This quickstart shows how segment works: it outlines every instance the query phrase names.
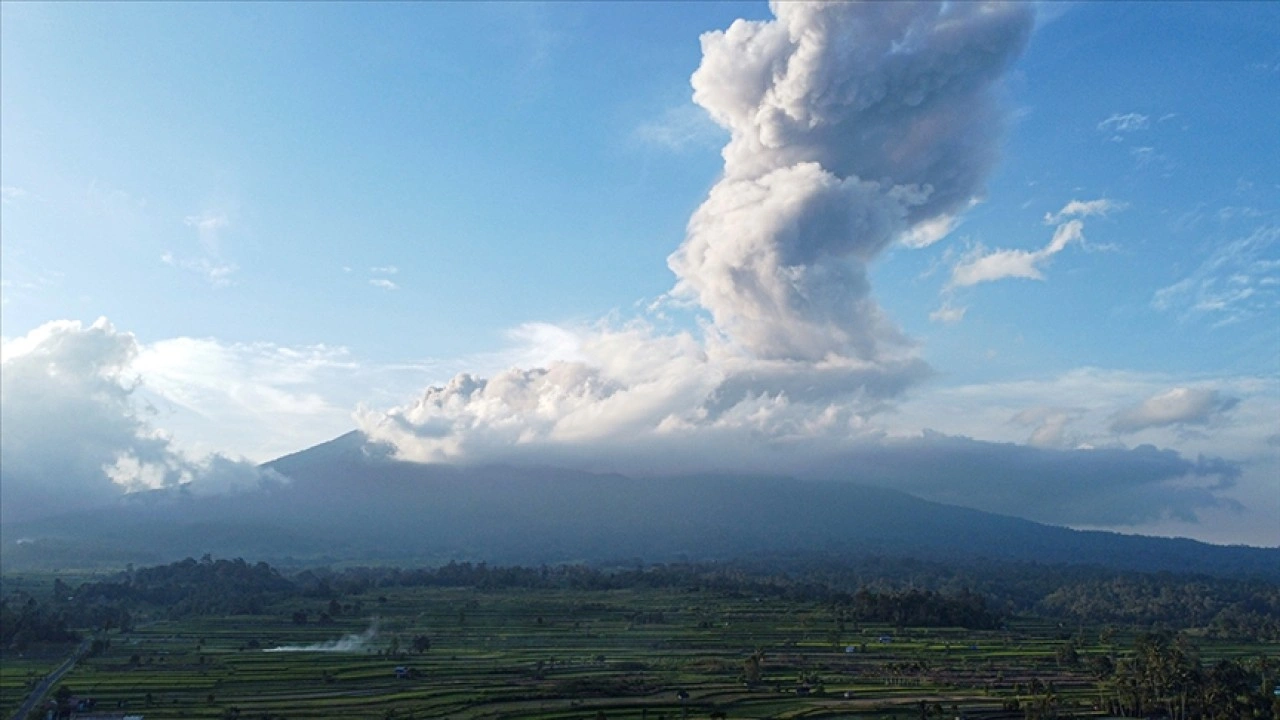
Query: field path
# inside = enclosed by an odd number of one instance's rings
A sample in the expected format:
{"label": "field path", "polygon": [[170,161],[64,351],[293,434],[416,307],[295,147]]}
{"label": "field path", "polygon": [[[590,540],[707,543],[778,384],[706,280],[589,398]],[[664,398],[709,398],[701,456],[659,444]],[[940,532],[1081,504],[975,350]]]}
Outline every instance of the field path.
{"label": "field path", "polygon": [[11,720],[24,720],[54,685],[68,672],[73,668],[78,660],[87,652],[91,645],[91,638],[86,638],[77,648],[70,657],[41,681],[32,691],[15,713],[11,716]]}

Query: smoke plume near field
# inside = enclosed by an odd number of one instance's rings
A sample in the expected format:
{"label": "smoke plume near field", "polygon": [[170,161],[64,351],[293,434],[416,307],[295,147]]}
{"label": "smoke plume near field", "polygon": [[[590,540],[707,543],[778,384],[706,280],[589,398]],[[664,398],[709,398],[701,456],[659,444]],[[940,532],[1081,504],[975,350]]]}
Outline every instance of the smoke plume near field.
{"label": "smoke plume near field", "polygon": [[351,653],[359,653],[367,651],[378,636],[378,623],[375,619],[366,630],[360,633],[349,634],[334,640],[307,645],[286,645],[262,650],[274,653],[287,652]]}

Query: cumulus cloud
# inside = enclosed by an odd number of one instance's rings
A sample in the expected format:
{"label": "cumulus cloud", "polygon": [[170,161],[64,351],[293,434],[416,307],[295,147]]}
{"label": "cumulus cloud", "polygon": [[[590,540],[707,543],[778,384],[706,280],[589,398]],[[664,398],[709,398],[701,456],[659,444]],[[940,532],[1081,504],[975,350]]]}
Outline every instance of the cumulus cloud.
{"label": "cumulus cloud", "polygon": [[134,336],[116,331],[104,318],[87,327],[78,322],[60,321],[45,324],[24,336],[5,343],[0,378],[0,455],[4,456],[0,469],[0,515],[6,522],[34,518],[64,510],[84,509],[117,500],[127,491],[181,487],[208,491],[255,486],[265,478],[250,464],[215,455],[198,461],[176,450],[167,435],[149,426],[135,396],[139,382],[131,367],[139,351]]}
{"label": "cumulus cloud", "polygon": [[1150,397],[1138,404],[1127,408],[1117,414],[1111,426],[1114,431],[1122,433],[1131,433],[1150,428],[1177,425],[1204,425],[1237,405],[1239,399],[1220,394],[1216,389],[1178,387]]}
{"label": "cumulus cloud", "polygon": [[386,290],[393,291],[399,289],[399,287],[395,282],[385,278],[372,278],[368,280],[370,285]]}
{"label": "cumulus cloud", "polygon": [[1009,278],[1043,279],[1042,266],[1071,243],[1083,241],[1083,222],[1077,219],[1066,221],[1057,227],[1048,245],[1036,251],[1009,249],[988,251],[981,247],[964,257],[953,267],[950,282],[952,287],[962,287]]}

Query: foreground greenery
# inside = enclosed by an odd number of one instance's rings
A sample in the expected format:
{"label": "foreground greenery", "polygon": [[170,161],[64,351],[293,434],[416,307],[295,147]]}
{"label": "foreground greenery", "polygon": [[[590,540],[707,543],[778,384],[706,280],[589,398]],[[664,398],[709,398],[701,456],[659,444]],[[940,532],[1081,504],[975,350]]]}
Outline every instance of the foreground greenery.
{"label": "foreground greenery", "polygon": [[1043,569],[1007,567],[1003,578],[971,570],[972,584],[952,568],[910,562],[867,561],[858,566],[795,559],[782,572],[759,564],[517,568],[453,563],[436,569],[352,568],[284,573],[265,564],[206,558],[100,577],[5,577],[1,620],[0,713],[11,714],[29,689],[82,638],[93,639],[91,654],[62,680],[62,704],[93,697],[99,710],[141,712],[150,720],[169,718],[517,718],[837,717],[916,718],[968,716],[1059,717],[1280,718],[1280,698],[1271,693],[1280,674],[1276,587],[1263,583],[1170,576],[1112,576],[1058,569],[1056,585]]}

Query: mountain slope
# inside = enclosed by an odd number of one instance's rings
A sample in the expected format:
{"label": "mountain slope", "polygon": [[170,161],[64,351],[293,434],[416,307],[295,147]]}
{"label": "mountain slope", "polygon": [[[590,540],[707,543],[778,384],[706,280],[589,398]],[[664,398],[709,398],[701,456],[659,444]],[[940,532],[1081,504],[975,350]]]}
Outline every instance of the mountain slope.
{"label": "mountain slope", "polygon": [[161,496],[113,510],[31,528],[9,528],[5,535],[56,536],[67,542],[93,539],[99,548],[146,549],[173,557],[211,552],[221,555],[431,563],[459,559],[512,563],[620,560],[726,559],[795,551],[906,556],[940,560],[991,559],[1090,564],[1125,569],[1261,575],[1280,580],[1280,549],[1215,546],[1192,541],[1078,531],[921,500],[901,492],[841,482],[710,476],[634,478],[549,468],[461,467],[398,462],[352,433],[264,465],[290,479],[288,483],[248,494],[204,498]]}

